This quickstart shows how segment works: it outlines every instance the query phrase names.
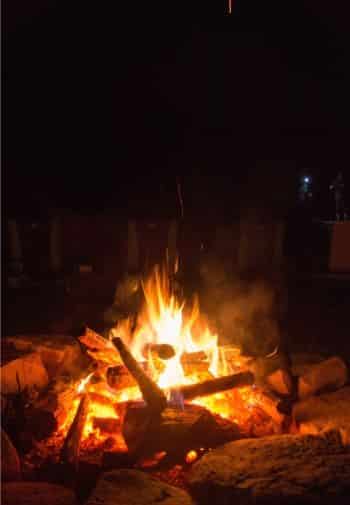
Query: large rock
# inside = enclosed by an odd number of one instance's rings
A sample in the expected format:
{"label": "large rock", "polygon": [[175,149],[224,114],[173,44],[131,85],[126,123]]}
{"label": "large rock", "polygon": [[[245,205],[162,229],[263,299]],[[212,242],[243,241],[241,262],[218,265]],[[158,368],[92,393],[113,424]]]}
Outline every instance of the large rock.
{"label": "large rock", "polygon": [[154,478],[143,472],[135,470],[117,470],[103,474],[86,505],[151,505],[155,504],[168,505],[194,505],[191,497],[183,490],[174,487]]}
{"label": "large rock", "polygon": [[343,360],[339,356],[335,356],[314,365],[299,378],[298,391],[300,398],[305,398],[322,391],[332,391],[345,385],[348,379],[348,372],[347,367]]}
{"label": "large rock", "polygon": [[32,353],[9,362],[1,368],[1,385],[3,394],[14,394],[26,388],[30,389],[34,387],[39,390],[43,389],[47,386],[49,379],[47,371],[43,363],[39,353]]}
{"label": "large rock", "polygon": [[22,335],[13,337],[7,337],[2,344],[3,350],[3,355],[8,361],[18,358],[23,357],[31,353],[38,353],[48,373],[50,379],[54,378],[58,375],[64,375],[77,376],[82,369],[87,366],[88,360],[86,356],[82,354],[80,345],[73,337],[66,335]]}
{"label": "large rock", "polygon": [[313,353],[307,352],[309,353],[295,353],[291,354],[292,366],[292,371],[293,375],[297,376],[301,376],[308,372],[312,366],[320,363],[325,360],[327,356],[320,354]]}
{"label": "large rock", "polygon": [[207,504],[218,503],[225,505],[236,503],[242,505],[276,504],[281,505],[310,504],[325,505],[331,503],[344,505],[349,503],[350,483],[350,451],[342,445],[341,438],[338,432],[329,432],[326,436],[300,435],[282,435],[256,439],[249,439],[232,442],[210,452],[194,465],[188,478],[190,488],[201,503]]}
{"label": "large rock", "polygon": [[293,411],[293,417],[301,433],[308,434],[318,434],[331,429],[338,429],[342,436],[343,443],[350,445],[350,387],[348,386],[335,392],[314,397],[309,398],[295,404]]}
{"label": "large rock", "polygon": [[13,445],[11,441],[5,431],[1,429],[1,481],[15,481],[20,479],[21,475],[20,460],[16,449]]}
{"label": "large rock", "polygon": [[2,496],[2,505],[76,505],[76,500],[73,491],[64,487],[42,482],[11,482],[3,485],[1,494]]}

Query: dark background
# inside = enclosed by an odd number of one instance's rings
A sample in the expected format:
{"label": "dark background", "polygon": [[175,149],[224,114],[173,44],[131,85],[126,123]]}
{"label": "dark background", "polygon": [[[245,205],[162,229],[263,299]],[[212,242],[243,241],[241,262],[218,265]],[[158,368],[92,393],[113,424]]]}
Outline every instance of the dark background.
{"label": "dark background", "polygon": [[251,0],[233,0],[233,14],[225,17],[225,1],[197,1],[104,2],[100,4],[69,0],[4,0],[3,5],[3,201],[7,213],[47,212],[51,207],[65,207],[86,212],[112,208],[123,214],[157,214],[178,212],[174,174],[180,174],[186,213],[235,215],[242,206],[273,201],[284,213],[295,197],[297,176],[305,169],[313,174],[315,187],[315,213],[325,217],[329,210],[329,184],[340,168],[346,174],[350,159],[348,144],[349,131],[350,47],[346,3],[312,0],[290,2]]}

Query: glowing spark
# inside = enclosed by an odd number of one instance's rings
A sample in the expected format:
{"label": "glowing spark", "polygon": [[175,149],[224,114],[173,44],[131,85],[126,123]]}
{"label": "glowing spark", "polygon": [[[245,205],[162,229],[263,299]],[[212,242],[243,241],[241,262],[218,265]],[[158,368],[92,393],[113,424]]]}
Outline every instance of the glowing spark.
{"label": "glowing spark", "polygon": [[94,372],[93,372],[88,375],[88,376],[81,380],[80,384],[78,385],[77,390],[78,393],[82,393],[84,391],[85,387],[88,383]]}

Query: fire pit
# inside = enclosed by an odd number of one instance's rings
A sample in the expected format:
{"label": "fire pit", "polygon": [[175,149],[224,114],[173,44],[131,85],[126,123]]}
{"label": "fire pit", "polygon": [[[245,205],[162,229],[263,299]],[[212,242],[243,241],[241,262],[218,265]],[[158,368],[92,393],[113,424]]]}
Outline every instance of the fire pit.
{"label": "fire pit", "polygon": [[282,433],[285,417],[277,410],[278,398],[258,387],[250,370],[251,360],[242,356],[238,348],[218,345],[218,338],[201,319],[197,298],[190,310],[172,292],[167,271],[156,268],[144,285],[145,305],[138,318],[136,327],[132,332],[130,321],[124,320],[111,330],[109,340],[86,327],[78,337],[84,351],[91,359],[94,370],[88,372],[70,391],[70,395],[63,399],[63,407],[67,414],[59,423],[57,434],[65,440],[60,454],[62,460],[76,466],[81,456],[90,452],[127,453],[134,463],[141,466],[159,466],[160,462],[191,463],[207,450],[225,442],[248,436]]}
{"label": "fire pit", "polygon": [[[18,397],[26,397],[25,418],[30,419],[20,433],[32,426],[32,434],[36,431],[36,442],[23,449],[22,470],[27,478],[43,477],[73,486],[87,488],[86,494],[91,491],[86,479],[93,484],[101,471],[115,468],[140,469],[170,484],[186,488],[189,483],[200,500],[205,502],[206,488],[211,497],[216,491],[208,481],[210,474],[220,475],[216,461],[224,466],[225,458],[237,457],[236,444],[240,441],[243,452],[262,451],[267,459],[271,447],[295,446],[297,452],[304,442],[295,441],[303,419],[303,402],[297,403],[297,416],[291,416],[293,405],[300,398],[309,398],[322,391],[341,388],[347,382],[347,367],[339,357],[323,361],[302,373],[296,387],[296,377],[278,361],[278,351],[260,361],[243,355],[238,347],[219,345],[217,337],[201,315],[197,298],[190,306],[174,294],[167,271],[157,268],[143,284],[145,302],[134,325],[130,319],[119,321],[106,338],[86,326],[77,337],[84,363],[75,379],[65,380],[59,368],[40,394],[31,397],[18,386]],[[346,428],[327,448],[331,459],[334,450],[339,456],[348,440]],[[309,441],[315,452],[324,450],[323,442]],[[304,432],[317,434],[324,429],[311,431],[310,423]],[[251,439],[265,440],[264,445],[252,443]],[[222,502],[226,503],[225,493],[220,486]],[[38,425],[43,432],[39,438],[37,431]],[[227,452],[219,453],[225,443]],[[231,478],[237,488],[236,474]],[[213,469],[205,466],[213,460]]]}

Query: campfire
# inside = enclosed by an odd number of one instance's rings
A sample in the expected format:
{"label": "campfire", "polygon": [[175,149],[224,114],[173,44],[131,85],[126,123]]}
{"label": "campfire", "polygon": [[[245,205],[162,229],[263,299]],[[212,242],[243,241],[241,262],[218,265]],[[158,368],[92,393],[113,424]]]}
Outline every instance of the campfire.
{"label": "campfire", "polygon": [[241,355],[240,348],[231,346],[219,346],[217,335],[211,331],[205,319],[201,314],[197,297],[189,304],[174,293],[167,270],[156,267],[151,275],[143,284],[144,304],[133,327],[131,319],[122,320],[110,331],[109,338],[104,338],[88,327],[81,332],[79,340],[83,350],[91,360],[91,367],[78,382],[62,395],[61,410],[64,414],[60,418],[56,435],[64,440],[60,455],[63,460],[77,465],[82,454],[96,451],[127,455],[140,466],[157,465],[162,461],[191,463],[206,451],[222,443],[244,437],[280,433],[283,429],[284,416],[278,410],[278,398],[271,392],[267,392],[257,386],[251,368],[252,360]]}
{"label": "campfire", "polygon": [[[53,348],[50,340],[16,337],[7,339],[8,362],[2,367],[3,430],[2,434],[9,491],[21,495],[35,480],[34,492],[59,493],[43,481],[64,484],[60,493],[72,487],[82,502],[93,492],[100,504],[109,488],[112,494],[126,493],[124,503],[138,503],[139,497],[132,498],[140,486],[161,497],[165,493],[178,493],[185,497],[188,489],[203,504],[211,503],[220,492],[224,504],[232,493],[240,492],[243,474],[244,485],[256,487],[253,492],[288,496],[292,485],[294,495],[302,494],[307,478],[307,492],[312,496],[325,466],[332,475],[337,475],[337,493],[342,496],[349,478],[338,470],[346,467],[349,457],[349,410],[348,366],[340,356],[326,358],[310,355],[298,365],[295,354],[291,366],[286,355],[276,350],[268,355],[259,357],[245,356],[235,345],[220,345],[219,337],[200,311],[198,299],[184,300],[167,270],[157,267],[143,283],[143,304],[135,317],[121,319],[103,336],[87,326]],[[16,480],[25,477],[23,491]],[[280,478],[281,489],[273,486]],[[13,342],[16,353],[11,357]],[[299,464],[305,469],[298,473]]]}

